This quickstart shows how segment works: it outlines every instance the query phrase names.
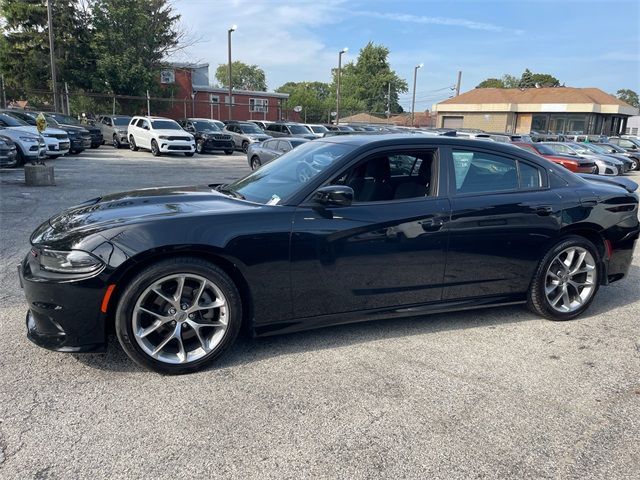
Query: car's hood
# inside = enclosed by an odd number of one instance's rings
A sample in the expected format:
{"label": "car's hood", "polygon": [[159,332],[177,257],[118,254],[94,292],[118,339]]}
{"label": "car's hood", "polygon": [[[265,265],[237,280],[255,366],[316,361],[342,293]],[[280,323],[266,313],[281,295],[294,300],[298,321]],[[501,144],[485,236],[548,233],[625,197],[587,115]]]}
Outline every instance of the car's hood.
{"label": "car's hood", "polygon": [[[37,128],[38,127],[27,125],[23,126],[15,127],[10,127],[10,128],[31,133],[35,135],[40,135]],[[67,131],[59,129],[47,127],[43,133],[46,134],[66,135]]]}
{"label": "car's hood", "polygon": [[161,135],[164,136],[181,136],[186,137],[193,138],[192,134],[188,132],[183,130],[167,129],[155,129],[154,128],[153,133],[159,136]]}
{"label": "car's hood", "polygon": [[266,140],[272,138],[270,135],[264,134],[243,134],[246,136],[253,139],[262,140]]}
{"label": "car's hood", "polygon": [[73,207],[50,219],[49,223],[55,230],[68,232],[115,227],[147,220],[207,213],[224,213],[244,211],[259,208],[260,205],[235,199],[218,192],[209,186],[188,186],[186,187],[170,187],[146,189],[112,194],[90,200],[80,205]]}
{"label": "car's hood", "polygon": [[60,128],[64,131],[68,133],[87,133],[88,131],[86,128],[78,126],[66,125],[60,125]]}
{"label": "car's hood", "polygon": [[[35,127],[25,126],[21,126],[17,127],[5,127],[0,131],[10,136],[13,138],[17,135],[24,134],[28,134],[28,136],[34,136],[38,137],[40,136]],[[29,129],[33,128],[33,130]]]}

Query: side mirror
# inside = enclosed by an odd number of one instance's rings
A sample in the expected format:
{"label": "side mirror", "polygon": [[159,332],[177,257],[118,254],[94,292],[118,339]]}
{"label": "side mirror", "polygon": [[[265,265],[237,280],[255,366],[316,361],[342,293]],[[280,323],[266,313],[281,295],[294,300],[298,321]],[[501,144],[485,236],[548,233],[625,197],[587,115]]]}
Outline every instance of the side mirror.
{"label": "side mirror", "polygon": [[142,128],[145,130],[149,130],[150,129],[148,125],[144,125]]}
{"label": "side mirror", "polygon": [[351,187],[342,185],[333,185],[329,186],[326,186],[319,189],[314,193],[311,199],[311,202],[325,206],[348,206],[352,204],[354,195],[354,191]]}

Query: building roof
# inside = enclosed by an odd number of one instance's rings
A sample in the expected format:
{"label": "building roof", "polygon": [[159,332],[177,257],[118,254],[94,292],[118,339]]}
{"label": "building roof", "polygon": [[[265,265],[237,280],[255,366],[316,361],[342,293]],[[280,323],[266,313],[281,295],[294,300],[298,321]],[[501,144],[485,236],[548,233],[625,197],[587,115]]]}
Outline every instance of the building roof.
{"label": "building roof", "polygon": [[357,113],[359,114],[352,115],[348,117],[341,117],[339,122],[348,123],[356,123],[379,124],[387,124],[388,122],[386,119],[379,117],[366,113]]}
{"label": "building roof", "polygon": [[[428,111],[423,112],[415,112],[413,126],[431,126],[431,123],[434,123],[435,115],[433,115]],[[411,126],[411,112],[396,115],[390,118],[391,123],[400,126]]]}
{"label": "building roof", "polygon": [[209,63],[203,63],[181,62],[171,62],[166,65],[169,67],[184,69],[194,69],[207,68],[209,67]]}
{"label": "building roof", "polygon": [[509,89],[491,88],[477,88],[437,104],[436,108],[438,112],[449,111],[519,111],[584,112],[613,113],[627,115],[636,115],[638,110],[612,95],[608,94],[598,88],[548,87],[546,88]]}
{"label": "building roof", "polygon": [[[233,94],[253,96],[256,97],[265,97],[287,99],[289,98],[289,94],[283,93],[247,90],[233,89],[232,92]],[[224,94],[228,94],[228,89],[224,88],[208,86],[193,85],[193,90],[195,91],[215,93]]]}

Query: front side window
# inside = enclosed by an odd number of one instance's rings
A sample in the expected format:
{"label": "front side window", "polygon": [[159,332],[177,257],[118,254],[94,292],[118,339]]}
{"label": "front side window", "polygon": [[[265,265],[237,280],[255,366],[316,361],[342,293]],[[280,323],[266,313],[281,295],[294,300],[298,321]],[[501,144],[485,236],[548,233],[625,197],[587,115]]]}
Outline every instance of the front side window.
{"label": "front side window", "polygon": [[305,126],[301,125],[289,125],[288,127],[289,131],[293,134],[307,134],[311,133],[309,129]]}
{"label": "front side window", "polygon": [[437,179],[436,170],[437,155],[435,151],[425,151],[389,154],[377,154],[365,159],[341,174],[331,184],[350,186],[354,192],[354,202],[377,202],[409,199],[435,195]]}
{"label": "front side window", "polygon": [[291,148],[290,144],[286,141],[279,141],[278,148],[279,150],[283,152],[287,152],[291,150]]}
{"label": "front side window", "polygon": [[509,158],[483,152],[464,150],[453,150],[452,154],[455,174],[455,186],[457,194],[491,193],[521,189],[530,189],[542,187],[542,176],[540,170],[532,165]]}

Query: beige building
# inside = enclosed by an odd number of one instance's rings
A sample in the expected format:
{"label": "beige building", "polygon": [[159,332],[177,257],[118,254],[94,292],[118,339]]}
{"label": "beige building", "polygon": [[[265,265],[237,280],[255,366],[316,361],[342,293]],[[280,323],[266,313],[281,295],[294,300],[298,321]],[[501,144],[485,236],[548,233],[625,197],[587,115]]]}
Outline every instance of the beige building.
{"label": "beige building", "polygon": [[625,132],[627,120],[630,116],[638,115],[638,109],[596,88],[583,88],[558,87],[552,88],[509,89],[489,88],[478,88],[442,102],[433,106],[438,115],[437,127],[479,129],[486,131],[514,133],[528,133],[533,131],[543,133],[586,134],[596,134],[613,135]]}

